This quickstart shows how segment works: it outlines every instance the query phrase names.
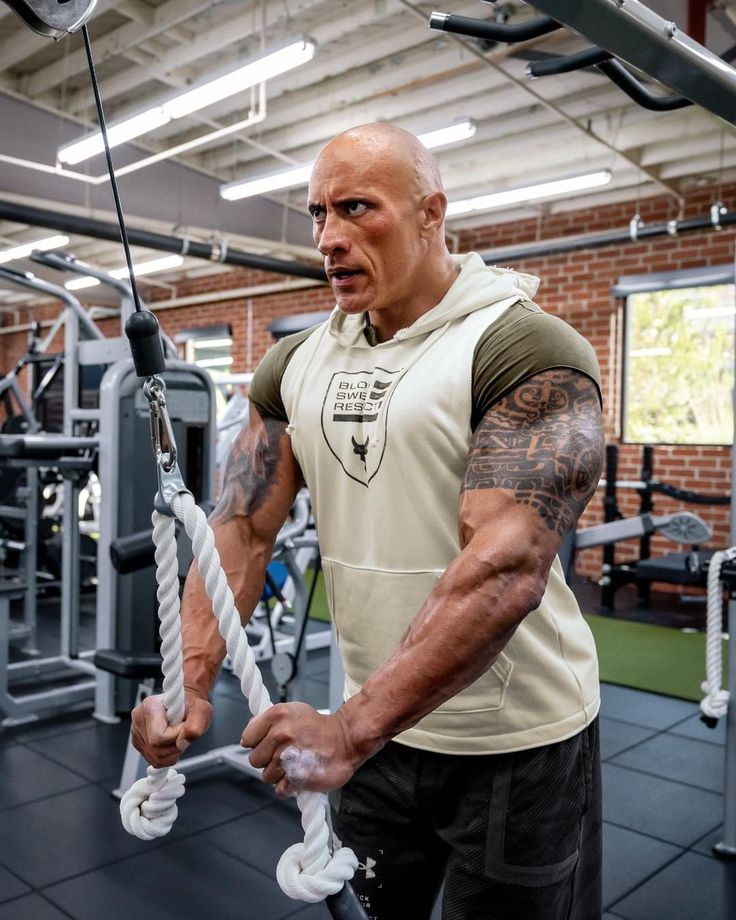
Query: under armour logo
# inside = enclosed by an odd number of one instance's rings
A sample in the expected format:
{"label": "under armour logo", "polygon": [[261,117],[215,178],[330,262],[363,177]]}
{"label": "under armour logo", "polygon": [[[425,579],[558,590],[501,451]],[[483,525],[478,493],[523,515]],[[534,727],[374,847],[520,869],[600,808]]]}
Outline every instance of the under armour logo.
{"label": "under armour logo", "polygon": [[366,879],[376,878],[376,873],[372,871],[376,864],[376,861],[370,857],[366,857],[366,864],[358,863],[358,869],[364,870]]}
{"label": "under armour logo", "polygon": [[356,441],[355,437],[351,437],[353,448],[353,452],[361,458],[365,468],[366,466],[366,459],[368,450],[369,438],[367,438],[362,444]]}

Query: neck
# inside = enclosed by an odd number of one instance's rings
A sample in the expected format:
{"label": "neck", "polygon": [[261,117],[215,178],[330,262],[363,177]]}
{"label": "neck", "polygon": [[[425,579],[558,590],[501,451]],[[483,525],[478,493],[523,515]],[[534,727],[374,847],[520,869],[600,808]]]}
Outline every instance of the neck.
{"label": "neck", "polygon": [[391,310],[368,311],[367,321],[370,325],[376,343],[381,343],[392,339],[398,330],[410,326],[421,316],[436,306],[444,297],[456,279],[459,271],[448,251],[433,279],[423,279],[422,290],[410,303]]}

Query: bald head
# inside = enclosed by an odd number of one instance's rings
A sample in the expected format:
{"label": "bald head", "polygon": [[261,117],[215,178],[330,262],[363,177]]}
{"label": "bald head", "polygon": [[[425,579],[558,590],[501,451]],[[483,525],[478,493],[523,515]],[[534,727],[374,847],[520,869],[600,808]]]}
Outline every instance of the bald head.
{"label": "bald head", "polygon": [[338,135],[322,150],[315,164],[315,169],[326,162],[330,163],[359,164],[365,167],[380,169],[386,175],[392,175],[400,179],[405,189],[421,197],[436,192],[443,192],[442,181],[435,158],[416,136],[397,126],[385,123],[372,123],[351,128]]}
{"label": "bald head", "polygon": [[446,245],[444,222],[447,201],[435,159],[413,134],[389,124],[371,124],[352,128],[335,137],[320,153],[310,176],[308,207],[313,220],[313,238],[325,261],[325,268],[340,308],[347,313],[367,312],[380,341],[384,341],[440,301],[454,280],[456,269]]}

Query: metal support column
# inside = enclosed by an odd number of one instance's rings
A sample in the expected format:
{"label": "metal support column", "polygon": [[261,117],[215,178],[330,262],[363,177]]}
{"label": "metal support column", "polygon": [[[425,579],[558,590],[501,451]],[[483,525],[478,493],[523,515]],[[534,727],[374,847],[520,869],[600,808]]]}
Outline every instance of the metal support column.
{"label": "metal support column", "polygon": [[[722,841],[713,847],[715,854],[725,859],[736,860],[736,601],[729,599],[728,608],[728,676],[729,704],[726,716],[725,771],[724,786],[724,824]],[[732,496],[730,530],[730,546],[736,546],[736,502],[734,498],[736,486],[736,441],[732,450],[731,491]],[[736,384],[733,393],[734,420],[736,421]],[[736,352],[734,358],[736,367]]]}

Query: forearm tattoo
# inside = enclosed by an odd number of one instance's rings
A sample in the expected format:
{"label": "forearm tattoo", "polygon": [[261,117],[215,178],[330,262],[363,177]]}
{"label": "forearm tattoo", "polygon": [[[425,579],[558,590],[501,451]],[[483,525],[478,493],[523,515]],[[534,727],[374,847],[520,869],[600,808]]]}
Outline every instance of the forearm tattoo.
{"label": "forearm tattoo", "polygon": [[285,427],[284,423],[271,418],[261,419],[252,415],[249,427],[240,434],[233,444],[226,466],[221,497],[211,516],[213,522],[224,522],[238,515],[252,515],[262,507],[274,484],[280,456],[280,437]]}
{"label": "forearm tattoo", "polygon": [[513,492],[516,502],[534,508],[543,518],[547,527],[561,537],[573,527],[593,494],[599,479],[603,463],[604,444],[599,397],[594,383],[582,373],[567,369],[552,369],[529,378],[491,408],[476,429],[466,467],[463,491],[482,489],[504,489]]}

